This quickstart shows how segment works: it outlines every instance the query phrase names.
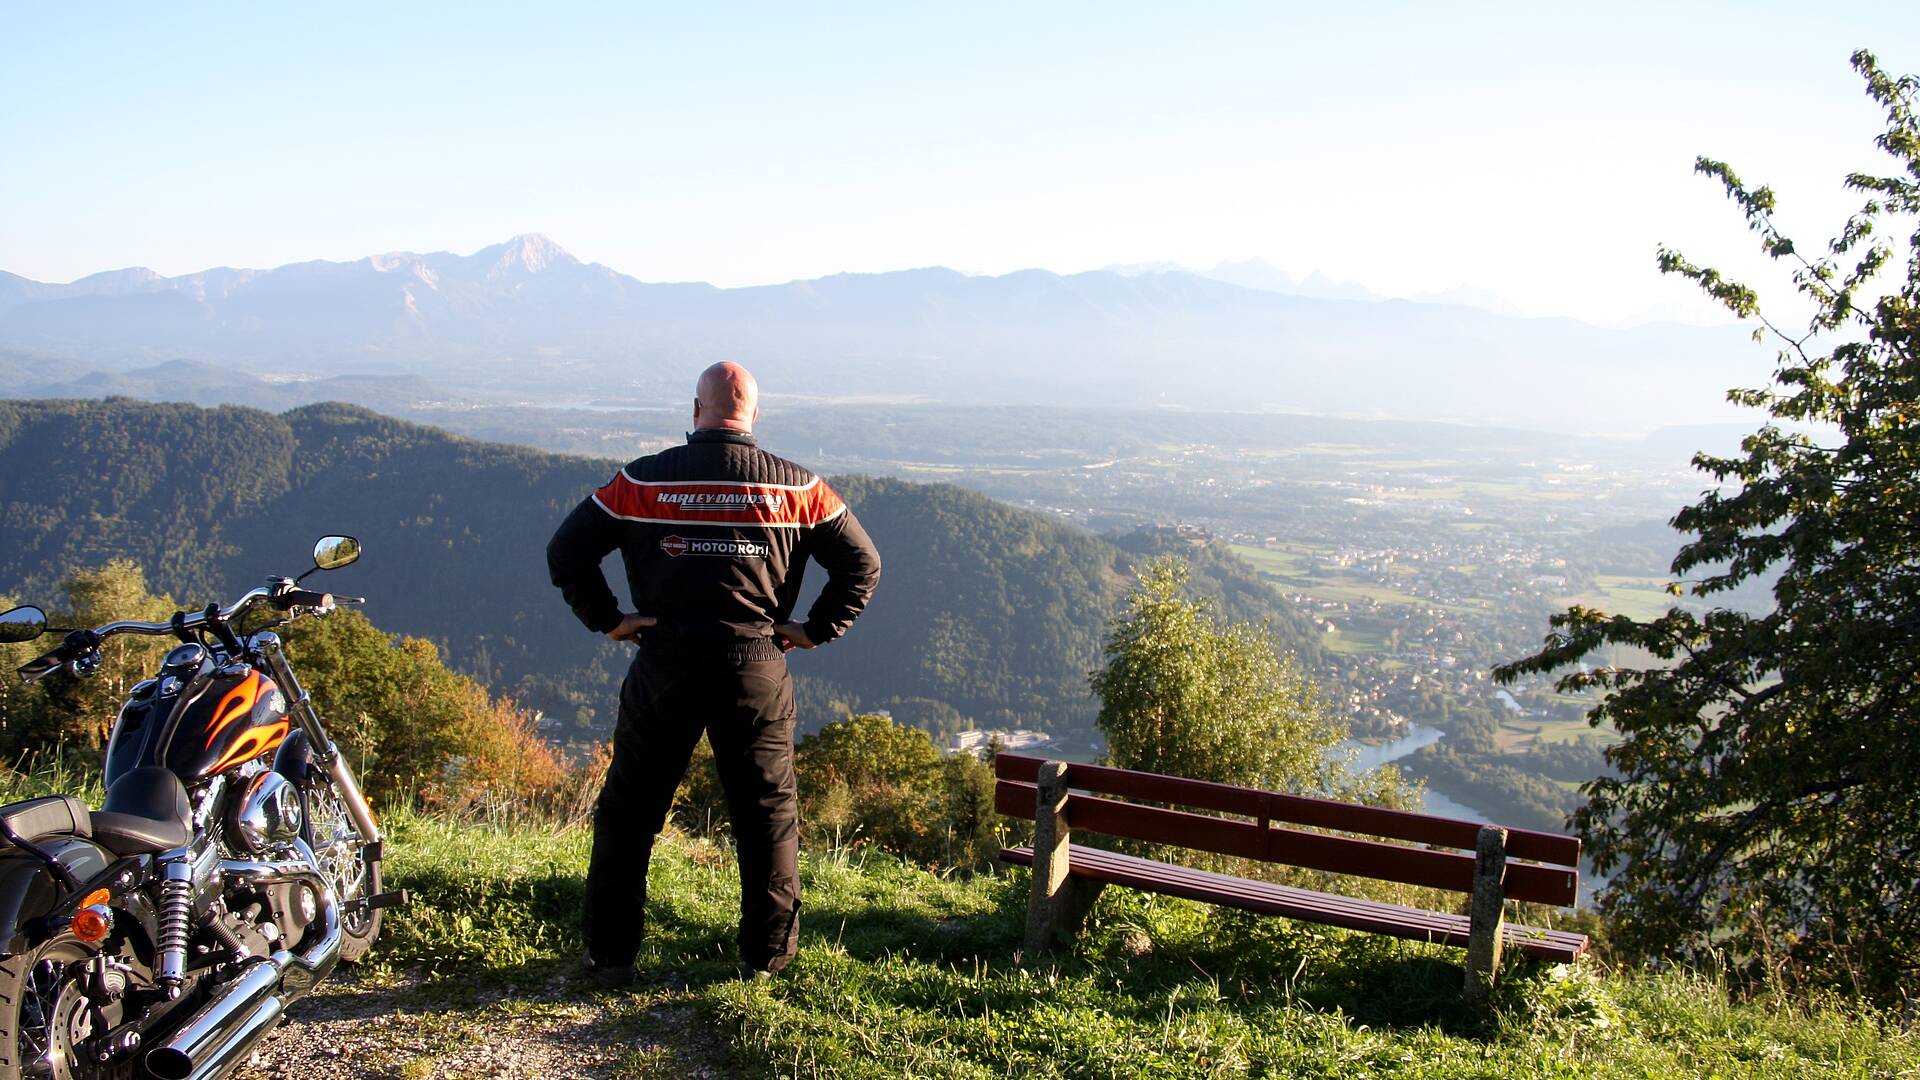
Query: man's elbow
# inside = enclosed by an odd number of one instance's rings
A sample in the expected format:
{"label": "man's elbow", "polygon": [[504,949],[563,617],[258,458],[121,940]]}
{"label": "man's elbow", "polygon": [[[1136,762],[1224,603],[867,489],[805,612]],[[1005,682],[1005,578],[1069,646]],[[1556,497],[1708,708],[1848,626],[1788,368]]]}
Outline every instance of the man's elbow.
{"label": "man's elbow", "polygon": [[547,563],[551,585],[560,588],[564,588],[566,583],[572,576],[563,557],[555,550],[554,546],[550,544],[547,551]]}
{"label": "man's elbow", "polygon": [[876,559],[871,568],[864,568],[859,572],[849,577],[849,591],[854,601],[860,608],[864,608],[876,591],[880,577],[880,568]]}
{"label": "man's elbow", "polygon": [[568,583],[579,576],[581,560],[576,548],[563,529],[555,534],[546,547],[546,559],[551,582],[556,587],[565,588]]}

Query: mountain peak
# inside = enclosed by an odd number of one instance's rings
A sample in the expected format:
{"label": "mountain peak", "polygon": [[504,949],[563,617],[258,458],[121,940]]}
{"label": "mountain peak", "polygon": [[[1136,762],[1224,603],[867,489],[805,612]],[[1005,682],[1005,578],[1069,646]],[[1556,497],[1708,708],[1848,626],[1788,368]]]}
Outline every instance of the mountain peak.
{"label": "mountain peak", "polygon": [[141,292],[154,291],[164,279],[158,272],[145,267],[137,266],[123,269],[99,272],[76,280],[70,285],[86,294],[115,296]]}
{"label": "mountain peak", "polygon": [[515,236],[504,243],[484,249],[476,254],[476,258],[486,258],[492,262],[492,272],[496,273],[517,270],[536,274],[555,265],[577,264],[578,260],[543,234],[528,233]]}

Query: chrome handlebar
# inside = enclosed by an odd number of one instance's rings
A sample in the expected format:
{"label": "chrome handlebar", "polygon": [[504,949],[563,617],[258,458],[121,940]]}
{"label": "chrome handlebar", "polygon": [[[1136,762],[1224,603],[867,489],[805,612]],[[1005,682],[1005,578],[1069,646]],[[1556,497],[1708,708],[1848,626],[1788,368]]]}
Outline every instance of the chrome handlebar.
{"label": "chrome handlebar", "polygon": [[362,598],[310,593],[296,589],[289,579],[273,579],[269,587],[251,589],[227,607],[180,613],[166,623],[119,619],[88,630],[72,631],[60,645],[17,669],[28,682],[37,681],[66,665],[80,675],[91,674],[99,665],[98,646],[109,637],[125,634],[140,636],[175,636],[208,628],[231,645],[235,640],[227,626],[233,619],[265,603],[287,610],[302,606],[321,612],[332,610],[335,602],[362,603]]}
{"label": "chrome handlebar", "polygon": [[[89,631],[95,638],[102,639],[120,634],[131,634],[139,636],[154,636],[173,635],[178,630],[196,630],[211,624],[205,610],[185,615],[176,623],[172,621],[161,623],[127,620],[116,621],[104,624]],[[227,622],[258,604],[273,599],[272,590],[255,587],[231,605],[217,612],[218,621]]]}

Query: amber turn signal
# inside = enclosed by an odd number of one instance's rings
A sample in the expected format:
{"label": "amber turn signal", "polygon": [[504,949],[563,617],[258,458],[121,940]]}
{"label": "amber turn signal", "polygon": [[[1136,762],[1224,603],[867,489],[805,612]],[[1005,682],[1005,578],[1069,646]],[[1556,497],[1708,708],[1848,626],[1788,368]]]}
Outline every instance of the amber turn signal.
{"label": "amber turn signal", "polygon": [[104,905],[94,904],[82,908],[76,912],[72,920],[71,927],[74,936],[83,942],[91,944],[99,942],[108,936],[113,926],[112,910]]}
{"label": "amber turn signal", "polygon": [[111,891],[106,888],[99,888],[88,894],[81,906],[86,907],[108,904],[111,898]]}

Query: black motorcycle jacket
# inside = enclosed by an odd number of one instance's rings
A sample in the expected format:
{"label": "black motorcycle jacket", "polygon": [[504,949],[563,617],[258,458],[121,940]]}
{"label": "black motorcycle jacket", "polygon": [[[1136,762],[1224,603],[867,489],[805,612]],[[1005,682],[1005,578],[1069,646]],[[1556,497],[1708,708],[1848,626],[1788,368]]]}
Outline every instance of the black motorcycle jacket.
{"label": "black motorcycle jacket", "polygon": [[641,633],[645,648],[738,644],[771,638],[773,625],[791,620],[809,556],[824,568],[829,579],[803,621],[808,638],[821,645],[842,635],[866,606],[881,572],[879,555],[855,517],[829,485],[802,467],[758,448],[750,434],[712,428],[689,433],[687,444],[632,461],[569,514],[547,546],[550,577],[582,624],[601,634],[619,625],[622,611],[599,566],[616,547],[621,551],[636,613],[659,620]]}

